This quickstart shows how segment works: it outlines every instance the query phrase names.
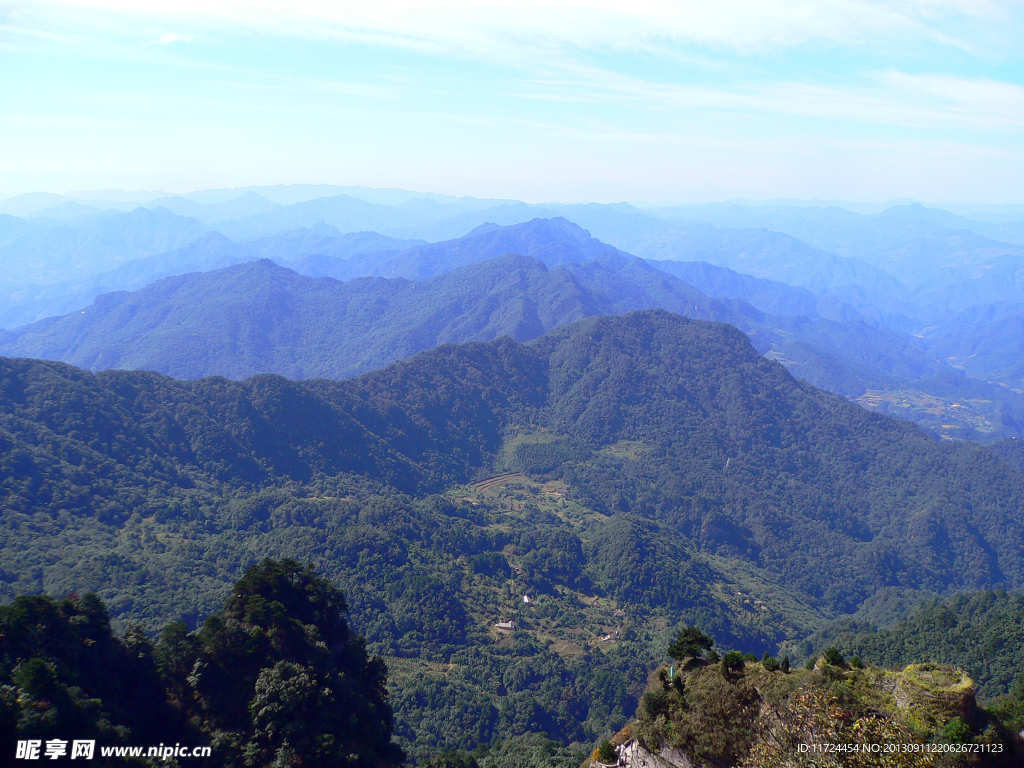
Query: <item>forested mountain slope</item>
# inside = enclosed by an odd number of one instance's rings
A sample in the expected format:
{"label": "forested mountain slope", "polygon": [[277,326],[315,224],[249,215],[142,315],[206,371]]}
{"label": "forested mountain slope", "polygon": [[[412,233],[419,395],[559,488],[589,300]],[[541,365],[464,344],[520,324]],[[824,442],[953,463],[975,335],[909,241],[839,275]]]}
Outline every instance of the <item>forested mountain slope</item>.
{"label": "forested mountain slope", "polygon": [[[595,318],[559,329],[526,346],[507,340],[441,348],[352,381],[292,382],[268,375],[237,383],[219,379],[179,382],[148,373],[109,372],[95,376],[63,365],[13,360],[4,364],[5,505],[27,512],[48,499],[65,511],[122,518],[130,512],[115,499],[136,499],[177,488],[224,484],[254,487],[343,475],[365,476],[412,492],[443,489],[492,464],[510,431],[545,429],[587,454],[561,469],[574,492],[604,514],[628,513],[662,521],[708,550],[747,559],[835,609],[849,609],[878,587],[889,584],[934,588],[1024,584],[1020,516],[1024,477],[984,449],[966,445],[939,445],[913,425],[881,417],[794,380],[782,367],[759,356],[745,337],[731,326],[699,323],[658,311],[618,318]],[[622,462],[592,451],[625,440],[640,444],[636,457]]]}
{"label": "forested mountain slope", "polygon": [[[158,627],[179,616],[194,626],[217,608],[243,567],[268,555],[312,561],[346,590],[354,623],[374,651],[390,656],[398,735],[410,750],[467,747],[540,728],[565,742],[592,740],[627,721],[669,630],[680,621],[700,624],[720,642],[761,652],[801,638],[886,585],[933,590],[1024,585],[1021,531],[1024,474],[979,445],[938,443],[914,426],[874,414],[793,379],[781,366],[760,356],[736,328],[655,312],[585,319],[522,345],[510,339],[444,346],[352,380],[296,382],[265,374],[239,383],[220,378],[179,382],[154,373],[115,371],[93,374],[56,362],[0,360],[0,594],[100,592],[116,619],[138,618]],[[506,635],[493,626],[512,617],[517,628]]]}
{"label": "forested mountain slope", "polygon": [[363,278],[348,282],[304,277],[264,259],[217,272],[169,278],[138,292],[105,295],[85,311],[46,320],[0,336],[0,350],[10,354],[60,360],[92,369],[141,368],[189,379],[216,374],[238,379],[267,371],[295,378],[327,377],[340,378],[362,373],[443,343],[493,339],[505,335],[520,341],[530,340],[555,327],[586,317],[661,306],[703,319],[732,319],[734,311],[633,258],[631,263],[594,264],[576,271],[550,270],[534,258],[510,255],[469,267],[418,284],[402,279]]}
{"label": "forested mountain slope", "polygon": [[[867,389],[934,374],[941,366],[901,336],[856,319],[839,322],[822,318],[778,317],[765,314],[742,302],[713,300],[679,279],[632,257],[609,253],[587,262],[569,262],[550,269],[532,257],[508,255],[415,283],[400,279],[362,278],[345,283],[301,276],[263,260],[223,270],[166,279],[137,292],[105,295],[85,310],[0,334],[0,353],[60,360],[95,370],[140,367],[187,379],[216,374],[238,379],[266,371],[297,378],[353,376],[443,343],[493,339],[505,334],[522,342],[584,317],[660,307],[693,318],[727,321],[749,334],[757,349],[783,361],[797,376],[842,394],[859,395]],[[548,241],[549,259],[558,261],[555,245]],[[570,248],[564,259],[579,256]]]}

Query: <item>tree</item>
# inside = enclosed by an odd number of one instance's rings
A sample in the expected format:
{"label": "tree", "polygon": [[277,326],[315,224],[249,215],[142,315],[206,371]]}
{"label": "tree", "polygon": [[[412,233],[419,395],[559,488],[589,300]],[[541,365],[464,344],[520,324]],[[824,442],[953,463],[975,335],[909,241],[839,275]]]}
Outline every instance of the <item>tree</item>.
{"label": "tree", "polygon": [[723,675],[728,675],[730,672],[743,670],[745,661],[743,653],[739,651],[730,651],[721,659],[721,667]]}
{"label": "tree", "polygon": [[298,768],[323,768],[346,765],[388,768],[402,764],[405,755],[391,740],[392,714],[386,687],[386,668],[382,659],[368,657],[363,640],[351,633],[345,615],[348,609],[340,589],[293,560],[266,560],[248,569],[233,590],[222,611],[209,616],[199,632],[184,636],[181,625],[172,625],[164,634],[157,656],[173,696],[218,746],[219,758],[229,765],[286,765]]}
{"label": "tree", "polygon": [[105,604],[94,593],[57,600],[45,595],[20,596],[10,605],[0,607],[0,752],[13,756],[16,742],[27,739],[101,739],[110,745],[180,740],[200,741],[170,707],[154,661],[151,643],[132,625],[121,640],[113,635]]}
{"label": "tree", "polygon": [[597,756],[599,761],[606,764],[613,764],[617,762],[618,756],[614,746],[607,740],[603,740],[596,751]]}
{"label": "tree", "polygon": [[678,631],[675,641],[668,646],[668,653],[673,660],[680,661],[697,657],[705,651],[709,651],[714,645],[713,639],[695,626],[685,626]]}
{"label": "tree", "polygon": [[450,749],[444,753],[419,764],[420,768],[479,768],[479,764],[473,755],[462,750]]}
{"label": "tree", "polygon": [[782,658],[780,665],[781,670],[784,674],[788,674],[790,670],[790,660],[788,654]]}
{"label": "tree", "polygon": [[827,648],[824,653],[824,658],[825,662],[834,667],[845,667],[845,660],[842,654],[837,647],[833,645]]}

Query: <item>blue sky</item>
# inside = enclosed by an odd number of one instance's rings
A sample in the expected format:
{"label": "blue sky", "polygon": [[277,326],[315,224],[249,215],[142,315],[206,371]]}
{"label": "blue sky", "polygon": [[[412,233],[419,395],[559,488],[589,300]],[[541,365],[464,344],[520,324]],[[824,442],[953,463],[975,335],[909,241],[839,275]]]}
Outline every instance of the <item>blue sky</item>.
{"label": "blue sky", "polygon": [[203,188],[278,183],[354,184],[539,201],[687,201],[787,197],[879,201],[907,197],[936,202],[1024,202],[1024,3],[975,0],[880,2],[864,0],[718,0],[714,2],[406,2],[344,3],[309,0],[270,2],[84,0],[0,2],[0,193],[108,188],[186,191]]}

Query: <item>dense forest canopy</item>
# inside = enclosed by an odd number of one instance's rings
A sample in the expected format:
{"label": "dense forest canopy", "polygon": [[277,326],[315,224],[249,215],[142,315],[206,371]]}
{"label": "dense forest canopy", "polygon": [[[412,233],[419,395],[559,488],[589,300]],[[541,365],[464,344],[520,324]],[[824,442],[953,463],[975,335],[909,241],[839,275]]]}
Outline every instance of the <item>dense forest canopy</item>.
{"label": "dense forest canopy", "polygon": [[[885,584],[935,589],[1022,585],[1024,579],[1019,513],[1024,477],[982,447],[937,444],[914,426],[875,415],[795,380],[779,365],[758,356],[745,337],[729,326],[690,321],[661,311],[581,321],[524,346],[508,340],[443,347],[354,380],[294,382],[266,375],[238,383],[216,378],[183,383],[140,371],[90,374],[62,365],[21,360],[3,361],[2,439],[4,505],[12,511],[97,516],[115,523],[136,511],[147,517],[162,511],[170,499],[341,478],[361,478],[412,493],[442,490],[491,468],[506,437],[518,430],[548,430],[593,454],[559,468],[570,488],[596,510],[660,520],[709,551],[746,559],[834,609],[849,610]],[[633,458],[619,459],[600,450],[623,440],[641,445]]]}
{"label": "dense forest canopy", "polygon": [[[0,583],[4,596],[96,590],[108,602],[116,623],[140,618],[152,632],[181,617],[186,635],[217,610],[242,567],[270,555],[311,562],[345,589],[356,628],[391,665],[396,738],[418,758],[449,747],[467,749],[540,729],[563,743],[590,743],[632,716],[649,670],[680,620],[700,626],[718,641],[762,653],[801,639],[885,586],[932,591],[1024,586],[1020,530],[1024,474],[994,451],[971,444],[940,444],[916,426],[874,414],[796,380],[734,328],[655,311],[580,321],[525,345],[509,339],[445,346],[352,380],[295,382],[267,374],[240,382],[217,378],[185,382],[146,372],[89,373],[60,363],[0,359],[0,490],[4,512]],[[515,618],[515,631],[496,630],[494,624]]]}
{"label": "dense forest canopy", "polygon": [[[136,629],[122,639],[114,638],[104,604],[93,594],[56,600],[47,596],[22,596],[0,610],[0,750],[14,756],[17,740],[94,740],[99,747],[184,743],[191,747],[212,744],[209,763],[226,768],[271,765],[318,767],[350,765],[383,768],[402,765],[404,754],[391,740],[393,721],[386,689],[386,669],[382,659],[367,656],[364,641],[347,626],[345,601],[338,588],[292,560],[267,560],[246,570],[221,610],[209,616],[199,631],[191,632],[180,622],[169,623],[155,645]],[[153,760],[126,761],[151,766]]]}

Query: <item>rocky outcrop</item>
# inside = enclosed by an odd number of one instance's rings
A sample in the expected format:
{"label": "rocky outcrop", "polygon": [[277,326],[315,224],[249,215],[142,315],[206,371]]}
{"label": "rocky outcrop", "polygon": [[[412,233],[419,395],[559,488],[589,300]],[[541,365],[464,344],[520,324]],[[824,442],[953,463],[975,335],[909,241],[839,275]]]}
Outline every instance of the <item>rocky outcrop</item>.
{"label": "rocky outcrop", "polygon": [[664,747],[655,754],[634,739],[620,747],[618,768],[697,768],[689,756],[680,749],[670,746]]}
{"label": "rocky outcrop", "polygon": [[949,666],[927,663],[909,665],[897,677],[893,692],[896,705],[914,719],[929,725],[941,725],[956,717],[968,722],[973,722],[977,712],[975,684],[966,673]]}

